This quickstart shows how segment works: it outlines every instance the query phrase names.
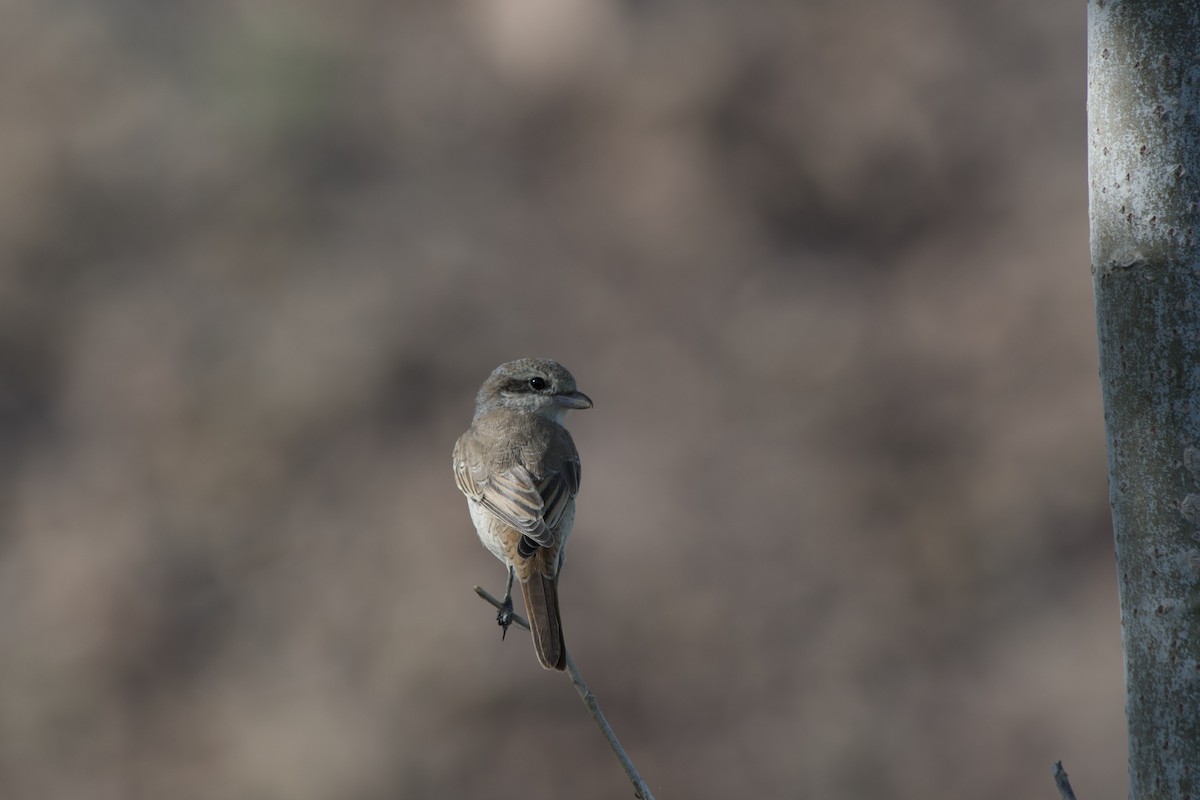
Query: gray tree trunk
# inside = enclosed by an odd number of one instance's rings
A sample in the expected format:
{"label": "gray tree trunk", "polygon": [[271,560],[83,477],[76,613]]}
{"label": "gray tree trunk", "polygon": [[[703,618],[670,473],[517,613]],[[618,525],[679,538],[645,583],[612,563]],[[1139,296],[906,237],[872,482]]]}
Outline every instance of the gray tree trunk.
{"label": "gray tree trunk", "polygon": [[1200,800],[1200,215],[1200,2],[1179,0],[1088,1],[1088,115],[1091,251],[1109,462],[1109,489],[1116,545],[1126,678],[1131,799]]}

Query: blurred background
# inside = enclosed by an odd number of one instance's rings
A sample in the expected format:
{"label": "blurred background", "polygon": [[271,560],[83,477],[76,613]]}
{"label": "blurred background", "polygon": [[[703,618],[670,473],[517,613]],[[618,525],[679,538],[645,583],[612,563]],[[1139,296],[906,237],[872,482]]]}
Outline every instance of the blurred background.
{"label": "blurred background", "polygon": [[524,631],[504,641],[474,583],[502,592],[504,568],[478,544],[449,465],[480,383],[498,362],[532,354],[562,360],[596,404],[570,420],[585,470],[561,597],[567,643],[657,797],[1053,797],[1050,764],[1061,757],[1082,797],[1124,797],[1125,747],[1121,654],[1087,248],[1084,12],[1073,4],[859,0],[740,4],[542,0],[152,3],[136,0],[11,0],[0,12],[0,798],[197,799],[614,798],[633,794],[566,677],[540,670]]}

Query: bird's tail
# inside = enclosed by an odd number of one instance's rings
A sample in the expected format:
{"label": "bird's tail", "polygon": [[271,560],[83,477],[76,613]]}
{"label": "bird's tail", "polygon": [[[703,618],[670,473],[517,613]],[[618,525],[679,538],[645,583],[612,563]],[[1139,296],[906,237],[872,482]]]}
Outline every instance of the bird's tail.
{"label": "bird's tail", "polygon": [[566,650],[562,632],[557,592],[557,580],[534,571],[527,582],[520,582],[529,619],[533,641],[537,657],[544,668],[562,670],[566,668]]}

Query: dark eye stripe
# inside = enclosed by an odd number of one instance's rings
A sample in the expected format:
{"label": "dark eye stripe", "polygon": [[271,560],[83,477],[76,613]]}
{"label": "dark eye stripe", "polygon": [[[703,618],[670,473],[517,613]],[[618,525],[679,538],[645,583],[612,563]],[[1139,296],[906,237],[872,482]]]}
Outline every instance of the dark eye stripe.
{"label": "dark eye stripe", "polygon": [[501,388],[503,392],[515,394],[537,392],[547,389],[549,385],[545,379],[538,376],[531,378],[512,378],[506,381]]}

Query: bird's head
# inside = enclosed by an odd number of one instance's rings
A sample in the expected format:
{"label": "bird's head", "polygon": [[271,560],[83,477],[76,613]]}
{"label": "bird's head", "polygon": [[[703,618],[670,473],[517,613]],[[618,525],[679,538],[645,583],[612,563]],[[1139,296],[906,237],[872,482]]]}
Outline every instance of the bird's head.
{"label": "bird's head", "polygon": [[567,410],[592,408],[591,399],[577,390],[575,380],[568,370],[554,360],[538,358],[525,358],[504,363],[495,369],[484,383],[477,396],[476,415],[499,408],[535,413],[561,424]]}

